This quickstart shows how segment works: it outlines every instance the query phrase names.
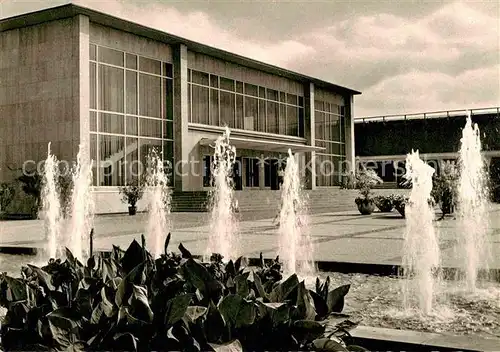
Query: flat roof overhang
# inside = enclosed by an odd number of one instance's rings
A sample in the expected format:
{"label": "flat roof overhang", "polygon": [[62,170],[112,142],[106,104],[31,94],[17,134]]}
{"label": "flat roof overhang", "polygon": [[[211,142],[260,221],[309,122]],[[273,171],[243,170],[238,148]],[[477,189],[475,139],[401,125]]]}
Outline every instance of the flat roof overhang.
{"label": "flat roof overhang", "polygon": [[317,86],[323,88],[348,95],[359,95],[361,92],[323,80],[292,71],[272,65],[200,43],[170,34],[160,30],[155,29],[82,6],[73,4],[65,4],[63,5],[44,9],[34,12],[26,13],[6,18],[0,19],[0,32],[23,27],[39,24],[45,22],[72,17],[81,14],[89,17],[90,21],[102,25],[138,35],[172,45],[185,44],[191,51],[201,53],[226,61],[238,64],[247,67],[291,79],[305,84],[311,82]]}
{"label": "flat roof overhang", "polygon": [[[286,142],[262,140],[240,137],[230,137],[229,140],[230,144],[234,146],[237,149],[244,149],[264,151],[273,152],[278,152],[287,153],[289,149],[293,152],[301,152],[324,151],[326,148],[306,145],[302,144]],[[203,138],[198,142],[202,146],[214,146],[217,138]]]}

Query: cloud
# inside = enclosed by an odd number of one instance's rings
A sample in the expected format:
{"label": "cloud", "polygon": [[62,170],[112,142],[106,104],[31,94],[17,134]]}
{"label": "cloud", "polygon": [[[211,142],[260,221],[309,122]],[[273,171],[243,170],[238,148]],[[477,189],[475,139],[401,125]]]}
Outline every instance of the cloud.
{"label": "cloud", "polygon": [[310,60],[316,60],[316,65],[311,68],[311,62],[300,62],[296,67],[313,75],[361,90],[364,94],[356,99],[356,116],[438,110],[476,106],[500,105],[500,76],[499,19],[474,9],[468,5],[460,2],[454,2],[412,21],[390,14],[378,14],[342,21],[326,28],[319,28],[303,35],[302,40],[316,44],[316,54]]}
{"label": "cloud", "polygon": [[370,88],[369,93],[364,95],[363,104],[356,104],[356,116],[362,116],[379,115],[384,115],[404,113],[414,113],[436,111],[451,109],[488,108],[489,107],[500,106],[500,101],[498,92],[500,65],[465,71],[459,75],[453,76],[436,72],[413,71],[388,78]]}
{"label": "cloud", "polygon": [[142,3],[138,5],[131,3],[126,3],[115,0],[100,1],[84,0],[78,0],[73,3],[110,13],[116,16],[147,26],[162,30],[169,33],[235,53],[272,64],[282,66],[292,61],[306,58],[314,54],[314,49],[309,45],[290,39],[275,41],[258,40],[243,38],[235,32],[225,29],[211,19],[207,13],[200,11],[192,11],[183,13],[172,7],[150,3]]}
{"label": "cloud", "polygon": [[[308,6],[286,2],[266,3],[261,7],[255,4],[162,1],[76,0],[75,3],[102,11],[199,42],[269,63],[281,66],[362,91],[363,95],[356,98],[356,115],[360,116],[458,108],[474,106],[500,105],[500,42],[499,4],[458,1],[454,2],[443,1],[424,4],[412,1],[398,1],[373,4],[362,0],[349,2],[349,6],[336,2],[313,2]],[[24,11],[28,3],[17,1]],[[66,2],[62,0],[47,0],[47,3]]]}

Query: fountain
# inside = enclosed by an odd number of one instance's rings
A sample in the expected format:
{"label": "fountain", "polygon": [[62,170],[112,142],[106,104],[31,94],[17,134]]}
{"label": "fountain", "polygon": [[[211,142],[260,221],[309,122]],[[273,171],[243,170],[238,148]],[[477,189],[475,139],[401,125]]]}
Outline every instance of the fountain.
{"label": "fountain", "polygon": [[55,258],[60,255],[59,250],[60,223],[61,217],[61,209],[59,193],[57,188],[58,172],[58,165],[57,158],[51,152],[51,144],[49,141],[48,148],[47,157],[44,164],[41,195],[42,207],[42,211],[44,222],[44,226],[46,237],[46,255],[50,258]]}
{"label": "fountain", "polygon": [[310,237],[306,212],[306,205],[301,193],[302,193],[298,164],[296,159],[289,148],[282,188],[281,199],[281,208],[279,218],[279,231],[280,245],[279,253],[284,265],[283,271],[287,274],[291,274],[296,273],[300,276],[311,276],[314,274],[313,249]]}
{"label": "fountain", "polygon": [[73,187],[70,206],[70,229],[68,238],[66,238],[68,248],[76,258],[83,260],[88,256],[89,240],[89,236],[93,223],[93,203],[91,191],[92,181],[92,171],[90,158],[86,155],[84,146],[80,145],[76,163],[72,171]]}
{"label": "fountain", "polygon": [[171,195],[168,186],[168,178],[165,172],[162,159],[155,149],[152,149],[148,156],[148,170],[146,180],[146,198],[148,209],[147,242],[151,253],[155,259],[159,258],[164,251],[164,244],[166,237],[170,230],[170,225],[168,217],[170,213],[171,201]]}
{"label": "fountain", "polygon": [[480,132],[477,124],[472,125],[470,110],[467,114],[466,124],[462,131],[461,145],[459,155],[459,176],[457,207],[457,219],[460,223],[460,230],[458,246],[461,252],[459,256],[462,262],[462,268],[465,272],[465,285],[468,291],[475,291],[477,282],[479,269],[487,269],[490,256],[489,242],[487,238],[488,224],[488,197],[486,169],[481,154]]}
{"label": "fountain", "polygon": [[406,278],[403,282],[403,298],[405,308],[410,308],[412,298],[416,296],[418,300],[418,307],[423,314],[428,315],[432,310],[436,282],[433,273],[440,265],[440,251],[437,238],[433,224],[434,216],[434,211],[428,202],[431,197],[433,168],[420,159],[419,152],[412,149],[412,153],[407,155],[406,162],[407,171],[405,178],[412,183],[412,188],[408,203],[405,210],[406,216],[406,227],[404,239],[404,247],[403,264]]}
{"label": "fountain", "polygon": [[236,258],[239,247],[236,236],[238,228],[234,213],[234,193],[232,185],[233,181],[231,177],[235,161],[236,153],[236,149],[229,144],[230,131],[228,126],[222,136],[218,137],[215,143],[214,159],[212,167],[214,188],[211,192],[210,197],[210,211],[211,215],[208,247],[206,253],[207,258],[213,253],[219,253],[227,260]]}

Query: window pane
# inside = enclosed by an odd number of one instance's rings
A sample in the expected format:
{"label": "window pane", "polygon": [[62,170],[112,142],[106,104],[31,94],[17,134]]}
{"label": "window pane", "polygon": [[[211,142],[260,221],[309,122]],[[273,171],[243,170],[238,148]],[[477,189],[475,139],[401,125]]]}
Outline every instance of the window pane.
{"label": "window pane", "polygon": [[137,73],[134,71],[126,71],[126,112],[130,114],[137,114]]}
{"label": "window pane", "polygon": [[140,136],[150,137],[161,138],[162,134],[162,121],[160,120],[143,118],[139,118],[139,125]]}
{"label": "window pane", "polygon": [[92,109],[96,109],[97,108],[96,93],[97,84],[96,77],[96,64],[92,62],[90,62],[89,78],[90,90],[90,101],[89,101],[91,110]]}
{"label": "window pane", "polygon": [[168,63],[163,63],[163,76],[170,77],[168,78],[173,78],[173,68],[172,64]]}
{"label": "window pane", "polygon": [[282,134],[287,134],[287,129],[286,110],[287,106],[284,104],[280,104],[279,107],[280,107],[279,122],[279,133]]}
{"label": "window pane", "polygon": [[287,105],[287,135],[294,136],[298,136],[298,108],[294,106]]}
{"label": "window pane", "polygon": [[243,93],[243,82],[237,81],[236,82],[236,92]]}
{"label": "window pane", "polygon": [[139,73],[139,114],[143,116],[161,117],[161,78],[155,76]]}
{"label": "window pane", "polygon": [[126,138],[126,164],[125,168],[126,172],[126,183],[132,182],[139,179],[142,169],[141,165],[139,164],[138,151],[138,138]]}
{"label": "window pane", "polygon": [[286,94],[284,92],[280,92],[280,102],[282,102],[286,103]]}
{"label": "window pane", "polygon": [[173,185],[173,181],[174,173],[173,175],[174,167],[174,146],[173,141],[164,141],[163,144],[163,159],[164,171],[166,174],[168,179],[167,183],[170,187],[171,186]]}
{"label": "window pane", "polygon": [[103,65],[99,65],[99,109],[107,111],[124,112],[124,74],[123,69]]}
{"label": "window pane", "polygon": [[304,107],[303,109],[302,107],[298,109],[299,117],[299,137],[304,137],[305,135],[305,131],[304,126],[305,128],[304,113]]}
{"label": "window pane", "polygon": [[247,130],[256,130],[258,125],[258,99],[249,97],[245,97],[245,108],[244,117],[245,115],[244,122],[244,129]]}
{"label": "window pane", "polygon": [[96,45],[92,44],[90,44],[89,49],[89,56],[90,60],[96,60]]}
{"label": "window pane", "polygon": [[266,102],[267,101],[259,99],[261,100],[258,100],[258,107],[259,111],[258,122],[257,130],[260,132],[266,132]]}
{"label": "window pane", "polygon": [[97,167],[98,162],[97,149],[97,142],[98,138],[97,134],[90,134],[90,156],[92,168],[92,183],[93,187],[98,185],[98,181],[97,176],[98,178]]}
{"label": "window pane", "polygon": [[153,149],[157,152],[157,154],[161,156],[162,154],[162,140],[140,139],[139,142],[139,156],[141,163],[143,167],[143,172],[147,172],[148,166],[149,166],[149,162],[148,158],[150,151],[151,153]]}
{"label": "window pane", "polygon": [[90,131],[97,132],[97,113],[93,111],[90,111],[89,115],[90,123],[89,125]]}
{"label": "window pane", "polygon": [[169,139],[173,139],[173,122],[171,121],[164,121],[163,124],[163,138]]}
{"label": "window pane", "polygon": [[258,87],[256,85],[250,84],[245,83],[245,94],[253,96],[258,96]]}
{"label": "window pane", "polygon": [[234,84],[234,80],[222,77],[220,77],[220,88],[226,90],[230,91],[234,91],[235,89]]}
{"label": "window pane", "polygon": [[279,94],[278,96],[278,91],[270,89],[267,89],[267,99],[269,99],[274,101],[278,101],[279,99],[278,100]]}
{"label": "window pane", "polygon": [[210,86],[213,87],[218,88],[219,84],[218,80],[218,76],[214,75],[210,75]]}
{"label": "window pane", "polygon": [[103,47],[100,46],[98,49],[98,53],[99,61],[101,62],[110,64],[118,66],[124,66],[124,53],[120,51]]}
{"label": "window pane", "polygon": [[267,131],[265,132],[274,133],[279,133],[279,104],[275,102],[268,101],[267,104]]}
{"label": "window pane", "polygon": [[330,121],[331,131],[331,140],[336,141],[341,141],[340,128],[340,121],[339,117],[334,115],[330,115],[331,123]]}
{"label": "window pane", "polygon": [[126,116],[126,133],[130,135],[138,135],[138,117],[134,116]]}
{"label": "window pane", "polygon": [[132,54],[126,53],[126,67],[132,69],[137,69],[137,56]]}
{"label": "window pane", "polygon": [[266,94],[265,89],[264,87],[259,87],[259,97],[264,98],[266,98]]}
{"label": "window pane", "polygon": [[210,89],[210,124],[216,126],[220,125],[219,124],[219,96],[218,98],[219,91],[214,89]]}
{"label": "window pane", "polygon": [[192,117],[191,121],[194,123],[209,124],[209,88],[195,85],[192,85]]}
{"label": "window pane", "polygon": [[314,110],[324,111],[324,105],[323,101],[317,100],[315,100],[314,104],[315,104],[314,108],[316,109]]}
{"label": "window pane", "polygon": [[324,113],[316,111],[315,112],[315,139],[324,139],[324,125],[325,121],[324,120]]}
{"label": "window pane", "polygon": [[226,125],[234,129],[235,107],[235,100],[234,93],[230,93],[221,91],[220,93],[220,97],[221,125],[224,126]]}
{"label": "window pane", "polygon": [[326,141],[330,141],[331,139],[331,117],[329,114],[323,113],[324,119],[324,138]]}
{"label": "window pane", "polygon": [[293,105],[297,105],[297,95],[291,94],[287,94],[287,103]]}
{"label": "window pane", "polygon": [[159,75],[161,75],[161,62],[157,60],[152,59],[139,56],[139,70],[142,71],[151,73]]}
{"label": "window pane", "polygon": [[124,116],[122,115],[103,113],[99,113],[99,132],[110,133],[120,134],[124,134]]}
{"label": "window pane", "polygon": [[193,70],[192,73],[192,82],[194,83],[208,86],[209,84],[209,74],[207,73],[202,72]]}
{"label": "window pane", "polygon": [[173,120],[173,83],[171,79],[163,79],[163,83],[164,87],[163,86],[164,102],[163,107],[164,111],[163,114],[163,118],[164,118],[168,120]]}
{"label": "window pane", "polygon": [[303,107],[304,105],[304,97],[300,96],[299,95],[298,100],[299,106]]}
{"label": "window pane", "polygon": [[118,186],[124,184],[124,137],[105,135],[100,135],[99,138],[100,158],[99,171],[99,181],[101,186]]}
{"label": "window pane", "polygon": [[243,96],[238,94],[236,96],[236,128],[242,129],[244,128],[243,113]]}

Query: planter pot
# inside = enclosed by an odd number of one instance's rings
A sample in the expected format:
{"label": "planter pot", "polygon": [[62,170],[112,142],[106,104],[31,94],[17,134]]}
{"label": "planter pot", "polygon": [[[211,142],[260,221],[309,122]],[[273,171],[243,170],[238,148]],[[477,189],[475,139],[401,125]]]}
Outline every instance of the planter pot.
{"label": "planter pot", "polygon": [[395,205],[395,209],[403,216],[401,217],[405,217],[405,203],[403,203]]}
{"label": "planter pot", "polygon": [[136,210],[137,210],[136,206],[129,206],[128,211],[129,209],[129,215],[136,215]]}
{"label": "planter pot", "polygon": [[393,210],[394,206],[392,203],[393,202],[381,201],[380,202],[376,202],[376,205],[380,212],[390,212]]}
{"label": "planter pot", "polygon": [[370,200],[364,199],[363,200],[356,202],[359,212],[363,215],[368,215],[372,214],[375,209],[375,205],[373,201],[374,200],[368,199]]}

